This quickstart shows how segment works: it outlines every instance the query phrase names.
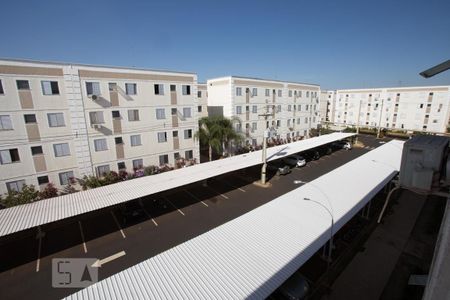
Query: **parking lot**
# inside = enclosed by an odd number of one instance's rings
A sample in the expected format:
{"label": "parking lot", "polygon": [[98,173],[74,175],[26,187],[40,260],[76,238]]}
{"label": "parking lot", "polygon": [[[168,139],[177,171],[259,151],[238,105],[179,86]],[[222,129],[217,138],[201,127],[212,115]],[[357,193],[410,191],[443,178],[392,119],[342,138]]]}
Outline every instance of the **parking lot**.
{"label": "parking lot", "polygon": [[367,146],[349,151],[341,150],[336,151],[315,161],[310,161],[305,167],[293,169],[291,173],[285,176],[267,175],[272,186],[264,189],[253,184],[259,178],[260,166],[216,177],[207,181],[207,185],[201,182],[134,200],[124,205],[112,207],[44,226],[39,230],[34,229],[9,237],[0,244],[2,259],[0,263],[0,299],[18,299],[33,295],[37,298],[60,298],[75,292],[75,289],[55,289],[51,287],[51,259],[56,258],[93,258],[102,259],[123,253],[99,268],[99,279],[105,278],[214,228],[276,198],[298,187],[293,181],[297,180],[308,182],[340,166],[380,145],[379,141],[371,137],[364,136],[359,139]]}

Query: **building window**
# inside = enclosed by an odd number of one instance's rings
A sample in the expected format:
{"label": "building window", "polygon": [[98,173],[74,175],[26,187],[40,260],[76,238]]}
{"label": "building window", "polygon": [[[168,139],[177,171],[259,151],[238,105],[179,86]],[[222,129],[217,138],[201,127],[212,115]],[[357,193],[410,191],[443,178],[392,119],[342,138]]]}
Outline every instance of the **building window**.
{"label": "building window", "polygon": [[65,172],[59,173],[59,178],[61,186],[62,185],[68,185],[71,181],[72,178],[74,178],[74,174],[73,171],[67,171],[69,172]]}
{"label": "building window", "polygon": [[101,94],[100,86],[99,82],[86,82],[86,91],[88,96],[93,95],[97,95],[97,96]]}
{"label": "building window", "polygon": [[291,120],[289,118],[287,121],[287,125],[289,128],[291,124]]}
{"label": "building window", "polygon": [[98,139],[94,140],[94,147],[96,152],[103,151],[104,151],[108,150],[106,137],[102,139]]}
{"label": "building window", "polygon": [[429,96],[433,96],[434,94],[435,93],[431,92],[430,91]]}
{"label": "building window", "polygon": [[185,151],[185,158],[188,159],[193,159],[193,150],[189,150]]}
{"label": "building window", "polygon": [[172,92],[176,92],[176,85],[170,85],[170,91]]}
{"label": "building window", "polygon": [[64,114],[62,113],[49,113],[47,114],[48,118],[49,127],[64,127],[65,125],[64,118]]}
{"label": "building window", "polygon": [[126,94],[129,95],[136,95],[137,93],[137,84],[135,83],[125,83]]}
{"label": "building window", "polygon": [[134,159],[136,160],[132,160],[133,169],[135,170],[142,169],[143,167],[143,159]]}
{"label": "building window", "polygon": [[279,127],[281,126],[281,121],[279,120],[276,121],[276,126]]}
{"label": "building window", "polygon": [[182,94],[185,95],[191,95],[191,86],[189,85],[182,85]]}
{"label": "building window", "polygon": [[130,138],[131,142],[131,146],[134,147],[134,146],[138,146],[142,145],[141,142],[141,135],[131,135]]}
{"label": "building window", "polygon": [[42,146],[32,146],[31,148],[31,152],[33,156],[38,155],[39,155],[43,154],[43,150]]}
{"label": "building window", "polygon": [[184,139],[191,139],[192,137],[192,129],[188,129],[184,130]]}
{"label": "building window", "polygon": [[112,118],[115,119],[120,119],[121,115],[120,117],[120,111],[112,111]]}
{"label": "building window", "polygon": [[172,108],[171,110],[171,114],[172,116],[176,116],[177,114],[177,108]]}
{"label": "building window", "polygon": [[59,93],[58,81],[41,81],[41,83],[43,95],[58,95]]}
{"label": "building window", "polygon": [[167,133],[165,132],[158,132],[157,134],[158,138],[158,142],[160,143],[167,142]]}
{"label": "building window", "polygon": [[103,112],[102,111],[98,111],[96,112],[89,112],[90,122],[92,124],[100,124],[105,123],[104,120]]}
{"label": "building window", "polygon": [[118,169],[119,171],[124,170],[126,170],[126,166],[125,162],[119,162],[117,163]]}
{"label": "building window", "polygon": [[139,121],[139,110],[128,110],[128,120],[131,121]]}
{"label": "building window", "polygon": [[154,87],[154,91],[155,95],[164,95],[164,85],[162,84],[155,84]]}
{"label": "building window", "polygon": [[252,129],[253,131],[257,130],[257,124],[258,123],[254,122],[252,124]]}
{"label": "building window", "polygon": [[169,163],[168,155],[160,155],[159,157],[159,161],[160,165],[164,165]]}
{"label": "building window", "polygon": [[20,192],[25,184],[25,180],[19,180],[17,181],[7,182],[6,185],[8,192]]}
{"label": "building window", "polygon": [[289,90],[288,95],[290,97],[292,97],[292,90]]}
{"label": "building window", "polygon": [[282,90],[278,90],[278,97],[282,97]]}
{"label": "building window", "polygon": [[0,95],[3,95],[4,93],[3,84],[2,86],[2,82],[0,79]]}
{"label": "building window", "polygon": [[115,144],[118,145],[123,144],[123,138],[121,137],[115,137]]}
{"label": "building window", "polygon": [[13,129],[12,124],[11,117],[8,115],[0,115],[0,130],[11,130]]}
{"label": "building window", "polygon": [[117,91],[117,83],[108,83],[109,92],[110,91]]}
{"label": "building window", "polygon": [[240,87],[236,87],[236,96],[242,96],[242,88]]}
{"label": "building window", "polygon": [[197,93],[198,98],[201,98],[202,97],[202,93],[203,92],[199,91]]}
{"label": "building window", "polygon": [[[306,96],[308,99],[309,95],[309,91],[306,91]],[[348,98],[348,95],[347,96]]]}
{"label": "building window", "polygon": [[202,107],[200,104],[198,107],[198,112],[202,112]]}
{"label": "building window", "polygon": [[252,113],[257,113],[257,105],[253,105],[252,108]]}
{"label": "building window", "polygon": [[49,182],[49,180],[48,176],[39,176],[37,177],[38,185],[42,185],[50,183]]}
{"label": "building window", "polygon": [[178,138],[178,130],[177,132],[176,130],[172,132],[173,138]]}
{"label": "building window", "polygon": [[420,108],[423,108],[423,104],[420,104]]}
{"label": "building window", "polygon": [[269,97],[270,95],[270,89],[265,89],[265,96]]}
{"label": "building window", "polygon": [[108,165],[100,165],[102,166],[97,166],[96,168],[98,178],[99,177],[101,177],[105,175],[110,172],[110,166]]}
{"label": "building window", "polygon": [[186,118],[191,118],[192,116],[191,112],[191,108],[190,107],[186,107],[184,108],[183,109],[183,117]]}
{"label": "building window", "polygon": [[23,115],[23,116],[25,120],[25,124],[37,123],[36,119],[36,115],[32,114],[28,115]]}
{"label": "building window", "polygon": [[281,105],[277,105],[277,111],[278,113],[281,112]]}
{"label": "building window", "polygon": [[20,90],[30,90],[29,81],[27,80],[18,80],[16,81],[17,87],[17,89]]}
{"label": "building window", "polygon": [[156,119],[159,120],[167,118],[165,116],[165,109],[163,108],[157,108],[156,111]]}
{"label": "building window", "polygon": [[0,151],[0,164],[8,164],[21,161],[20,160],[19,153],[18,154],[18,149],[14,148],[15,149],[1,150]]}
{"label": "building window", "polygon": [[300,122],[300,118],[297,119],[297,124],[300,124],[301,120]]}
{"label": "building window", "polygon": [[69,156],[70,154],[70,148],[68,143],[62,143],[60,144],[55,144],[53,145],[55,156],[56,157]]}
{"label": "building window", "polygon": [[236,106],[236,114],[242,114],[242,106]]}
{"label": "building window", "polygon": [[252,96],[257,96],[257,88],[253,88],[252,91]]}
{"label": "building window", "polygon": [[288,111],[291,111],[292,109],[291,105],[288,105]]}

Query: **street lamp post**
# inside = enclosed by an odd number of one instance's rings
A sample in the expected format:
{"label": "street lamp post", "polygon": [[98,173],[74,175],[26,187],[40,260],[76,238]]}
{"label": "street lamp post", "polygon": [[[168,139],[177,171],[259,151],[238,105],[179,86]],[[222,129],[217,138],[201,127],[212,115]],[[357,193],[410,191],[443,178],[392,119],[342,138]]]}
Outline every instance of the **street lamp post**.
{"label": "street lamp post", "polygon": [[310,201],[320,205],[322,207],[328,212],[331,218],[331,219],[330,238],[328,248],[328,254],[327,263],[328,267],[330,266],[332,254],[333,238],[334,220],[334,218],[332,212],[324,205],[321,202],[313,200],[309,198],[303,198],[303,200],[308,201]]}

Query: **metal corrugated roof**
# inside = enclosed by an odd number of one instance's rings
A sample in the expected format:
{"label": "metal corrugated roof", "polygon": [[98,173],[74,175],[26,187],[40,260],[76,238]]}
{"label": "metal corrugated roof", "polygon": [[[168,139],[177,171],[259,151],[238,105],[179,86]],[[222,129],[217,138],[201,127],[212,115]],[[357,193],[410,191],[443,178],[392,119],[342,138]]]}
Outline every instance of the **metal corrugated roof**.
{"label": "metal corrugated roof", "polygon": [[[32,203],[0,210],[0,237],[23,230],[104,208],[149,195],[199,181],[230,172],[260,164],[262,160],[261,150],[236,156],[229,158],[196,165],[187,168],[183,168],[160,174],[139,178],[85,191],[43,200]],[[334,133],[274,147],[268,149],[268,161],[284,157],[288,155],[309,149],[355,135],[350,133]]]}
{"label": "metal corrugated roof", "polygon": [[331,217],[325,208],[314,202],[302,200],[306,198],[322,203],[333,212],[335,223],[333,231],[336,232],[370,200],[399,171],[403,142],[392,141],[280,197],[212,230],[88,287],[68,297],[70,299],[221,299],[262,299],[268,296],[329,240],[330,235]]}

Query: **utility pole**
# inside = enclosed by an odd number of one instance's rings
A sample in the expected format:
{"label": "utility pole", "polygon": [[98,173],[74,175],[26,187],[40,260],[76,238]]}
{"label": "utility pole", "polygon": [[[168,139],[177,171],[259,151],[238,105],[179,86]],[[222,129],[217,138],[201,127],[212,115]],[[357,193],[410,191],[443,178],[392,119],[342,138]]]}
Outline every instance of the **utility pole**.
{"label": "utility pole", "polygon": [[359,102],[358,114],[357,119],[357,131],[356,142],[358,141],[358,137],[360,128],[360,117],[361,111],[362,99],[360,99]]}
{"label": "utility pole", "polygon": [[380,138],[381,127],[381,123],[383,110],[384,99],[382,99],[380,113],[379,121],[378,126],[377,138]]}
{"label": "utility pole", "polygon": [[[266,178],[267,158],[267,139],[269,136],[269,128],[264,129],[263,140],[262,159],[263,164],[261,172],[261,184],[264,185],[266,184]],[[264,117],[267,125],[267,117],[275,115],[273,113],[269,113],[268,108],[268,106],[266,106],[266,113],[258,115]],[[274,105],[273,108],[274,110]]]}

